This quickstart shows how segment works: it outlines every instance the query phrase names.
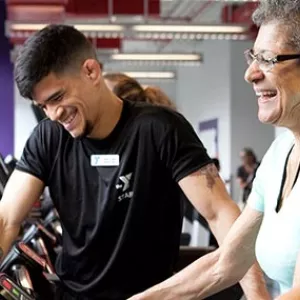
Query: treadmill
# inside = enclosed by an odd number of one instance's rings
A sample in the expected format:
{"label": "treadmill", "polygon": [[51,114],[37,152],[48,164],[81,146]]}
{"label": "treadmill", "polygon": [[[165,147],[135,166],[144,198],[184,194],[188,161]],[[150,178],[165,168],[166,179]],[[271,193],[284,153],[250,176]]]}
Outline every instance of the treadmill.
{"label": "treadmill", "polygon": [[0,199],[1,199],[3,194],[4,188],[8,180],[9,176],[9,172],[7,168],[3,158],[1,154],[0,155]]}

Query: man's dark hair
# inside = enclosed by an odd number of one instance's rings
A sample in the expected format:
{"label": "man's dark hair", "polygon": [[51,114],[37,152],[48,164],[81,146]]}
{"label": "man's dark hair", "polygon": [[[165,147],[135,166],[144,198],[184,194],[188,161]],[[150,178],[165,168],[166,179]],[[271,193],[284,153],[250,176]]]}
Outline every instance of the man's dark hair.
{"label": "man's dark hair", "polygon": [[96,59],[96,54],[92,45],[83,34],[71,26],[63,25],[49,25],[36,33],[26,40],[18,55],[15,64],[14,76],[20,93],[23,97],[33,100],[33,89],[41,80],[52,72],[57,75],[60,75],[66,72],[72,71],[76,72],[87,58],[92,58]]}

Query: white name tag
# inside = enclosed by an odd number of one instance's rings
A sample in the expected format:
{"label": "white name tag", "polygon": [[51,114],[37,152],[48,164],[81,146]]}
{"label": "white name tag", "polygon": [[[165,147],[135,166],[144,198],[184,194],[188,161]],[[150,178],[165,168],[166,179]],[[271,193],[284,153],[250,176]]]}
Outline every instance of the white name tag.
{"label": "white name tag", "polygon": [[91,155],[91,166],[119,166],[119,155],[115,154],[111,154],[107,155]]}

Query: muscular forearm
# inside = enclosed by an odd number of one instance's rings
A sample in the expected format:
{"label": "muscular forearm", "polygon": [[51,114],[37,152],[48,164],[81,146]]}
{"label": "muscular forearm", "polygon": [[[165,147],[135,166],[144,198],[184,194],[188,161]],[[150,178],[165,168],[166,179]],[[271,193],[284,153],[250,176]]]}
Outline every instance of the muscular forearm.
{"label": "muscular forearm", "polygon": [[0,262],[3,258],[8,252],[11,247],[11,246],[16,239],[18,235],[20,228],[20,226],[7,224],[0,218]]}
{"label": "muscular forearm", "polygon": [[140,294],[136,295],[128,300],[158,300],[156,299],[165,300],[196,300],[203,299],[217,292],[222,290],[231,285],[236,281],[234,277],[226,276],[218,272],[218,268],[219,250],[216,251],[204,256],[193,263],[180,272],[163,282]]}
{"label": "muscular forearm", "polygon": [[[254,299],[270,299],[262,272],[257,263],[255,263],[249,270],[244,277],[240,282],[247,299],[251,300]],[[231,205],[227,205],[220,213],[225,215],[217,215],[214,219],[210,221],[210,226],[217,239],[220,245],[224,239],[232,225],[240,214],[240,210],[234,202],[231,202]]]}

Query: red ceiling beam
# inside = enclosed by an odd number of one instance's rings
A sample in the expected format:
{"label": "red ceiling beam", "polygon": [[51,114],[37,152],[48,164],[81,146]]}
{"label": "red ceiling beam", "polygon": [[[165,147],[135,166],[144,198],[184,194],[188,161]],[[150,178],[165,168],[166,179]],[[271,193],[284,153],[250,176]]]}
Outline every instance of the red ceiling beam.
{"label": "red ceiling beam", "polygon": [[66,5],[68,1],[69,0],[6,0],[6,4],[9,5]]}
{"label": "red ceiling beam", "polygon": [[252,24],[252,14],[257,7],[258,6],[258,2],[246,2],[248,3],[240,4],[241,5],[236,4],[232,4],[224,5],[223,9],[222,10],[222,14],[221,18],[224,23],[239,23]]}
{"label": "red ceiling beam", "polygon": [[[89,41],[93,44],[96,49],[120,49],[121,47],[121,39],[115,38],[117,39],[110,39],[92,38],[88,38]],[[10,42],[15,45],[21,45],[25,42],[26,38],[27,37],[23,37],[13,36],[15,37],[10,37]]]}
{"label": "red ceiling beam", "polygon": [[[148,9],[145,10],[144,5],[144,0],[130,0],[130,5],[128,1],[122,0],[112,0],[112,14],[117,15],[143,15],[147,10],[147,14],[153,16],[159,15],[160,11],[160,4],[159,0],[148,0]],[[66,7],[66,12],[73,15],[109,15],[109,0],[69,0],[69,1]]]}
{"label": "red ceiling beam", "polygon": [[258,30],[257,26],[253,23],[252,19],[252,15],[256,8],[257,8],[258,4],[257,2],[246,2],[248,3],[240,4],[229,4],[224,6],[223,8],[221,17],[223,22],[229,24],[233,24],[237,23],[239,24],[243,23],[245,24],[249,24],[249,29],[248,34],[250,38],[255,39],[257,35],[258,31]]}
{"label": "red ceiling beam", "polygon": [[7,8],[7,17],[9,21],[30,22],[43,22],[45,23],[62,21],[65,17],[72,16],[73,18],[90,17],[108,17],[109,14],[116,15],[142,15],[146,14],[152,17],[160,15],[160,4],[159,0],[147,0],[147,7],[144,7],[144,0],[130,0],[130,6],[126,0],[112,0],[112,4],[111,11],[109,11],[109,0],[6,0]]}
{"label": "red ceiling beam", "polygon": [[26,22],[45,22],[49,23],[63,21],[65,14],[64,6],[60,5],[45,5],[41,6],[29,5],[7,5],[7,19],[11,21]]}
{"label": "red ceiling beam", "polygon": [[120,49],[121,47],[121,39],[117,38],[108,39],[94,38],[88,38],[94,46],[95,48],[100,49]]}
{"label": "red ceiling beam", "polygon": [[6,0],[7,10],[7,19],[11,21],[28,22],[36,22],[48,20],[46,21],[50,22],[56,22],[62,20],[64,16],[65,6],[68,0]]}

